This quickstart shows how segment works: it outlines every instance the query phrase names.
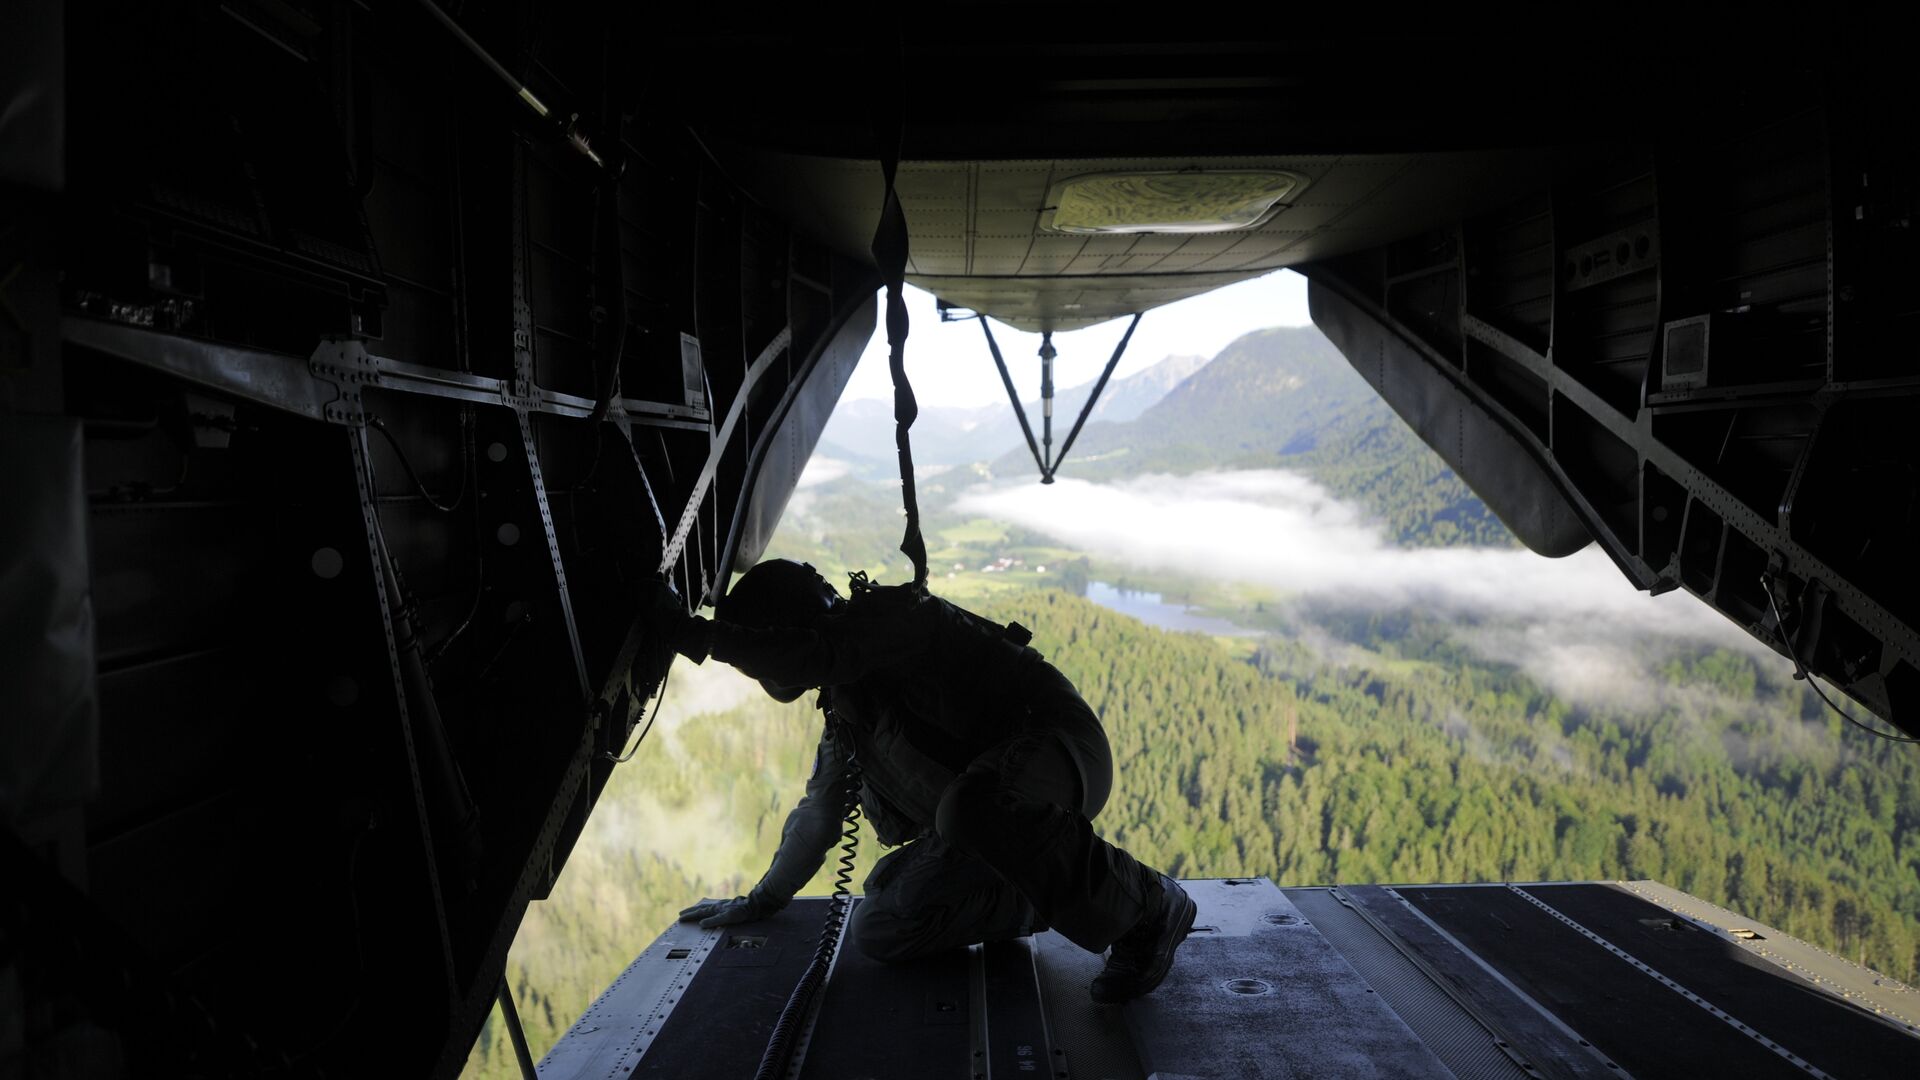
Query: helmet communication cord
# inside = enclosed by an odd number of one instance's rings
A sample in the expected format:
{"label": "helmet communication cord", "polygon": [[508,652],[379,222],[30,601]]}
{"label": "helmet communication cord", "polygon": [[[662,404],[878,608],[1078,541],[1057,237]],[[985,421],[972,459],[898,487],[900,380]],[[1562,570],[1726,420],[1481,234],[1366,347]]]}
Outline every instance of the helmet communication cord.
{"label": "helmet communication cord", "polygon": [[844,765],[842,793],[843,827],[831,898],[813,958],[780,1013],[755,1074],[755,1080],[777,1080],[787,1075],[795,1046],[830,971],[852,904],[851,888],[858,838],[862,773],[848,726],[834,713],[828,691],[821,690],[822,709]]}
{"label": "helmet communication cord", "polygon": [[[895,188],[903,123],[896,99],[882,98],[885,111],[878,125],[885,196],[871,250],[885,282],[889,367],[894,389],[895,438],[906,524],[900,548],[913,565],[912,588],[924,592],[928,578],[927,554],[921,530],[909,431],[917,416],[917,403],[904,366],[904,348],[910,327],[903,293],[909,238],[905,216]],[[860,810],[861,771],[847,724],[834,713],[828,690],[821,690],[821,705],[845,765],[842,844],[832,895],[814,957],[783,1008],[755,1074],[755,1080],[775,1080],[788,1074],[795,1044],[826,981],[852,904],[851,889]],[[864,591],[867,581],[861,574],[854,583],[855,591]]]}

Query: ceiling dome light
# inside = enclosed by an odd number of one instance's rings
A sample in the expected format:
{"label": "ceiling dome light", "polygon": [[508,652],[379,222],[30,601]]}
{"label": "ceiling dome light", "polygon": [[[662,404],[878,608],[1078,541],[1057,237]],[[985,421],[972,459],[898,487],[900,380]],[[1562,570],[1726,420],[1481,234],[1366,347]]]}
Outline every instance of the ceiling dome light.
{"label": "ceiling dome light", "polygon": [[1187,171],[1173,171],[1089,174],[1062,180],[1051,191],[1051,219],[1043,224],[1052,231],[1080,234],[1174,233],[1209,233],[1255,228],[1274,213],[1281,200],[1303,188],[1306,179],[1298,174],[1274,170]]}

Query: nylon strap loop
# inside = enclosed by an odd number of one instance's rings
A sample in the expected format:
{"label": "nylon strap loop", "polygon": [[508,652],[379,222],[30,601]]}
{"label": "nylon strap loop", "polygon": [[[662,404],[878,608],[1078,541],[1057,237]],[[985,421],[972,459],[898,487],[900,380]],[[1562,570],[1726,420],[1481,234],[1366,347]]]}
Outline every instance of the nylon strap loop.
{"label": "nylon strap loop", "polygon": [[886,152],[881,162],[885,186],[885,198],[871,249],[886,286],[886,326],[890,352],[889,367],[894,389],[897,452],[906,525],[900,549],[913,562],[915,587],[925,588],[928,577],[927,554],[921,530],[909,431],[917,416],[917,403],[904,368],[904,347],[909,331],[909,319],[903,297],[904,277],[909,241],[906,219],[895,189],[898,160],[899,120],[895,114],[892,131],[882,133]]}

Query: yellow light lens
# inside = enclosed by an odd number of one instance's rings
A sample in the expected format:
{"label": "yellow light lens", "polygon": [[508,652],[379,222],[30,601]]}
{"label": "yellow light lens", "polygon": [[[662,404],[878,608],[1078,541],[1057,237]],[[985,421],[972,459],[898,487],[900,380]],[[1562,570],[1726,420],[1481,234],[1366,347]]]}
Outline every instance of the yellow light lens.
{"label": "yellow light lens", "polygon": [[1154,173],[1094,174],[1068,179],[1058,186],[1050,228],[1066,233],[1207,233],[1252,228],[1266,219],[1279,201],[1300,187],[1303,179],[1296,174],[1274,171],[1191,171]]}

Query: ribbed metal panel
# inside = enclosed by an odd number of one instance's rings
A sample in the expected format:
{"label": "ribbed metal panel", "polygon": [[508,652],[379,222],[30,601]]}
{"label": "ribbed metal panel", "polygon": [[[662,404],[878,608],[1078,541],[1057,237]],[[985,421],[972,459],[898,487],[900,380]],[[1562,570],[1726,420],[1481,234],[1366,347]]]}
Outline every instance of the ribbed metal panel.
{"label": "ribbed metal panel", "polygon": [[1290,889],[1284,891],[1305,916],[1429,1048],[1455,1075],[1465,1080],[1527,1080],[1529,1074],[1495,1044],[1496,1037],[1435,984],[1361,916],[1335,898],[1330,889]]}
{"label": "ribbed metal panel", "polygon": [[1122,1008],[1093,1005],[1087,987],[1104,966],[1104,956],[1078,948],[1053,931],[1034,936],[1035,962],[1052,1042],[1065,1053],[1069,1075],[1075,1080],[1140,1080],[1144,1075]]}

